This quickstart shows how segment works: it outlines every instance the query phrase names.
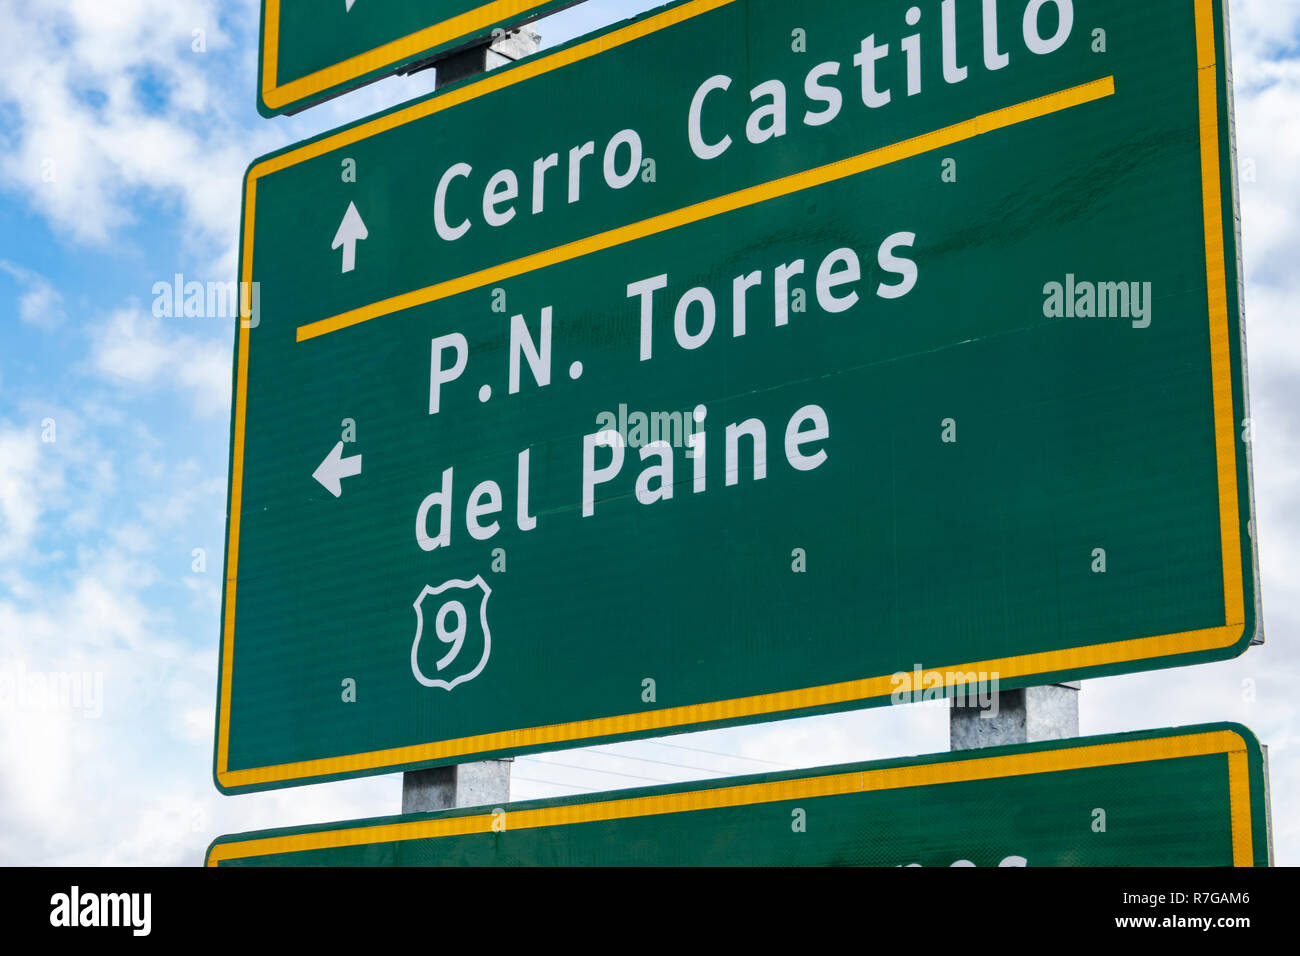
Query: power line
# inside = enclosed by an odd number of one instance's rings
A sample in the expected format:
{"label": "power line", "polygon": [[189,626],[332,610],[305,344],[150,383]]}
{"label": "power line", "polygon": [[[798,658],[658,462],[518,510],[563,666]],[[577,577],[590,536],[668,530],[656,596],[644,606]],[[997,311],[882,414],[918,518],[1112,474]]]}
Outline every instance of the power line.
{"label": "power line", "polygon": [[601,773],[646,781],[654,783],[672,783],[677,781],[664,780],[660,778],[655,778],[596,768],[571,765],[554,761],[539,760],[535,757],[522,757],[518,759],[531,759],[540,765],[562,767],[570,769],[595,773]]}
{"label": "power line", "polygon": [[631,755],[594,751],[583,747],[582,752],[597,756],[602,756],[614,759],[626,759],[673,767],[724,776],[732,775],[729,771],[717,770],[713,768],[708,768],[682,764]]}
{"label": "power line", "polygon": [[[596,757],[637,761],[721,777],[726,777],[739,775],[733,770],[726,770],[695,765],[689,765],[630,754],[614,753],[587,748],[576,748],[569,752],[582,753]],[[667,783],[685,781],[671,781],[591,767],[565,764],[560,762],[539,760],[538,763],[550,763],[556,766],[572,769],[612,774],[654,782]],[[767,764],[785,769],[796,769],[788,765],[760,759],[689,747],[660,744],[678,749],[708,754],[729,759],[747,760]],[[655,741],[644,741],[651,744]]]}
{"label": "power line", "polygon": [[[587,748],[576,748],[573,752],[579,752],[596,757],[631,760],[722,777],[735,776],[734,772],[661,760],[629,754],[615,753]],[[658,784],[680,783],[689,781],[672,780],[588,766],[576,765],[553,760],[543,759],[536,755],[524,755],[519,760],[531,760],[535,765],[552,766],[576,771],[603,774]],[[788,769],[796,769],[790,765],[768,760],[683,745],[652,741],[641,741],[672,749],[704,754],[728,759],[743,760]],[[518,779],[541,784],[565,787],[576,790],[582,790],[587,788],[569,783],[540,780],[520,776]]]}
{"label": "power line", "polygon": [[771,765],[785,769],[799,769],[791,765],[774,761],[740,755],[726,753],[676,744],[672,744],[655,740],[647,740],[646,743],[668,748],[677,749],[718,756],[744,760]]}
{"label": "power line", "polygon": [[565,787],[581,791],[585,791],[589,788],[579,785],[554,781],[542,780],[520,776],[513,773],[511,779],[534,783],[543,785]]}

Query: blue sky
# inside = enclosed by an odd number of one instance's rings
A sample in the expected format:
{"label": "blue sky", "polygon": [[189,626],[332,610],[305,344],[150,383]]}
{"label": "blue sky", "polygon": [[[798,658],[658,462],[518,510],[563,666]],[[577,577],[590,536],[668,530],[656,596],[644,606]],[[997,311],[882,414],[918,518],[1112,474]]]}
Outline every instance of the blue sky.
{"label": "blue sky", "polygon": [[[220,797],[210,779],[229,427],[231,323],[220,319],[155,318],[152,287],[180,272],[190,281],[234,279],[241,176],[255,156],[425,92],[432,75],[390,79],[292,118],[264,121],[255,111],[256,0],[0,0],[0,434],[0,671],[103,675],[99,706],[7,704],[0,718],[0,863],[196,863],[217,833],[397,812],[401,778],[390,776],[239,797]],[[1223,719],[1244,721],[1270,746],[1275,834],[1279,862],[1300,862],[1300,734],[1294,688],[1300,680],[1300,657],[1292,638],[1300,619],[1300,353],[1294,303],[1300,300],[1300,0],[1234,0],[1232,14],[1243,221],[1252,410],[1267,644],[1231,663],[1088,682],[1081,697],[1082,731],[1096,733]],[[521,759],[514,766],[515,799],[947,749],[947,714],[942,705],[915,705]],[[654,5],[603,0],[570,9],[537,25],[547,46]]]}

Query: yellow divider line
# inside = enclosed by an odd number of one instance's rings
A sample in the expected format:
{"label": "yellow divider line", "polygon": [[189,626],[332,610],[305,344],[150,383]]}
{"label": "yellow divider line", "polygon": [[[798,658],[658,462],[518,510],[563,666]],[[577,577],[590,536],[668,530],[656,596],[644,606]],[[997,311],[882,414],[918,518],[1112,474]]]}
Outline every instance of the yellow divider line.
{"label": "yellow divider line", "polygon": [[988,113],[916,137],[632,223],[481,270],[392,297],[298,327],[296,340],[301,342],[389,314],[428,303],[686,225],[875,169],[988,133],[1114,95],[1114,77],[1107,77]]}

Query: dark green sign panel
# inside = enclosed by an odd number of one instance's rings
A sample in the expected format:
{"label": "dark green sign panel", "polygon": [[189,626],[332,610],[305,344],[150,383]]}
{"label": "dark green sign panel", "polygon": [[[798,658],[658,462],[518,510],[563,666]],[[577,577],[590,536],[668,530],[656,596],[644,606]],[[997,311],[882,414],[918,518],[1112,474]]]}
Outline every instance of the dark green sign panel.
{"label": "dark green sign panel", "polygon": [[1266,866],[1270,863],[1263,763],[1255,736],[1238,725],[1207,726],[1034,744],[587,796],[223,836],[209,847],[207,864],[231,866],[627,865],[1108,866]]}
{"label": "dark green sign panel", "polygon": [[262,0],[258,109],[265,117],[294,112],[387,75],[425,58],[573,4],[581,0]]}
{"label": "dark green sign panel", "polygon": [[1234,657],[1255,635],[1255,592],[1222,8],[1208,0],[1003,2],[923,4],[915,27],[908,2],[695,0],[259,160],[247,174],[242,271],[258,306],[238,334],[216,779],[225,790],[244,790],[877,704],[995,679],[1009,687]]}

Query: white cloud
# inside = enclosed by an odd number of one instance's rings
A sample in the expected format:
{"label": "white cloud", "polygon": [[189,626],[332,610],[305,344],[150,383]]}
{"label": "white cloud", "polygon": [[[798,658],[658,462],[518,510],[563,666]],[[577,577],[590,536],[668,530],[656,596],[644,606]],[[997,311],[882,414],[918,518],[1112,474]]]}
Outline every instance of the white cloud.
{"label": "white cloud", "polygon": [[105,322],[92,332],[92,348],[89,363],[92,372],[105,381],[142,391],[166,386],[186,396],[197,413],[206,417],[227,414],[230,407],[231,371],[231,348],[225,336],[218,338],[187,334],[174,328],[177,320],[162,320],[129,304],[111,313]]}
{"label": "white cloud", "polygon": [[55,330],[66,318],[62,295],[44,276],[11,262],[0,260],[0,270],[9,274],[19,282],[23,290],[18,299],[18,314],[21,321],[47,332]]}
{"label": "white cloud", "polygon": [[[221,71],[210,67],[214,58],[232,43],[223,28],[223,17],[245,25],[257,21],[252,0],[222,7],[208,0],[47,0],[41,3],[0,3],[0,101],[15,121],[6,124],[6,147],[0,155],[2,178],[60,230],[80,240],[113,246],[122,228],[136,221],[135,204],[140,198],[173,205],[185,227],[177,233],[207,245],[229,245],[237,227],[234,196],[252,142],[275,140],[272,130],[241,131],[241,103],[232,103]],[[192,51],[195,29],[205,30],[207,54]]]}
{"label": "white cloud", "polygon": [[0,561],[8,560],[25,552],[38,529],[42,515],[61,495],[65,482],[64,470],[56,445],[41,440],[42,425],[34,419],[24,428],[11,426],[0,428]]}
{"label": "white cloud", "polygon": [[[56,406],[49,414],[59,422],[56,443],[41,443],[38,412],[23,410],[26,424],[0,419],[0,767],[0,863],[198,865],[207,842],[219,832],[359,816],[399,808],[400,788],[391,778],[230,800],[210,784],[213,703],[216,686],[219,556],[204,574],[188,573],[181,595],[204,594],[208,604],[200,617],[186,613],[183,602],[158,601],[158,589],[176,584],[160,550],[186,527],[219,525],[225,482],[184,461],[169,465],[159,481],[119,487],[115,474],[130,471],[136,441],[148,448],[157,444],[134,423],[99,405],[89,413]],[[16,686],[39,687],[88,674],[102,693],[50,700],[34,692],[17,695]],[[171,566],[189,571],[190,549],[181,547]]]}
{"label": "white cloud", "polygon": [[381,806],[397,811],[401,792],[392,780],[314,787],[302,792],[248,796],[232,802],[211,786],[212,709],[217,661],[212,641],[200,651],[185,650],[189,641],[165,615],[154,614],[135,592],[141,581],[97,578],[91,568],[114,558],[107,553],[81,565],[87,577],[69,588],[49,587],[32,603],[0,598],[0,678],[27,680],[89,674],[102,681],[102,712],[98,717],[79,704],[23,701],[6,690],[0,714],[0,758],[6,771],[0,778],[0,862],[69,865],[198,865],[208,841],[219,832],[365,816]]}
{"label": "white cloud", "polygon": [[[0,141],[0,183],[49,220],[58,231],[81,242],[121,250],[128,227],[140,224],[142,201],[173,217],[181,247],[205,257],[205,270],[217,279],[235,275],[240,185],[245,167],[258,155],[429,91],[433,73],[385,80],[322,105],[298,117],[267,121],[256,115],[254,103],[260,0],[43,0],[39,3],[0,0],[0,106],[7,114]],[[195,30],[202,30],[206,52],[195,52]]]}

